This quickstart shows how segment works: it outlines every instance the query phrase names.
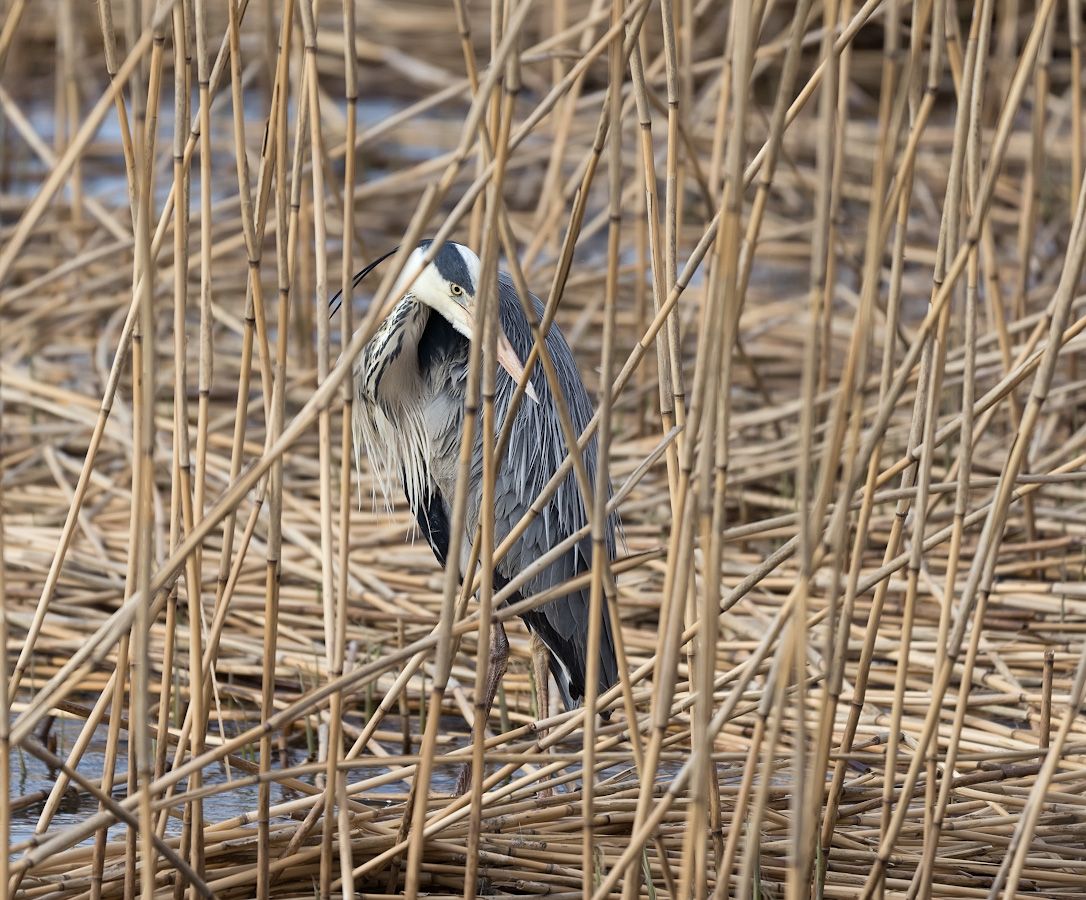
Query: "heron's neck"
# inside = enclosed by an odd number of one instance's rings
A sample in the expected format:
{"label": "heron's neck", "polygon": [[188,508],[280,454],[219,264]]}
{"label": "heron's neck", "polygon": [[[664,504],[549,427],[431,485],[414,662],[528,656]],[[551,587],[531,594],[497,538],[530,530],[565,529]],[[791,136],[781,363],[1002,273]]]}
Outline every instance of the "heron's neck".
{"label": "heron's neck", "polygon": [[387,503],[394,480],[400,480],[413,510],[419,508],[431,479],[427,468],[431,435],[427,432],[426,408],[447,382],[450,366],[467,357],[467,343],[441,315],[409,296],[398,303],[363,350],[355,370],[356,399],[353,416],[356,445],[370,460],[376,484]]}
{"label": "heron's neck", "polygon": [[397,405],[417,395],[420,379],[415,350],[429,315],[429,310],[412,297],[407,295],[396,305],[363,351],[356,369],[356,381],[362,402],[375,402]]}

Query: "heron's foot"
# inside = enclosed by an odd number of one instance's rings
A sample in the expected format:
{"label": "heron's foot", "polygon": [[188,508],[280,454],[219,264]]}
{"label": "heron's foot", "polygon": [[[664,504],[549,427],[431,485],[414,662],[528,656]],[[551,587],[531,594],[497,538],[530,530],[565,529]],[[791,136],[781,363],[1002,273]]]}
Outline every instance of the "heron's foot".
{"label": "heron's foot", "polygon": [[465,794],[468,790],[471,784],[472,768],[472,763],[469,761],[462,766],[459,773],[454,791],[454,796],[459,797]]}

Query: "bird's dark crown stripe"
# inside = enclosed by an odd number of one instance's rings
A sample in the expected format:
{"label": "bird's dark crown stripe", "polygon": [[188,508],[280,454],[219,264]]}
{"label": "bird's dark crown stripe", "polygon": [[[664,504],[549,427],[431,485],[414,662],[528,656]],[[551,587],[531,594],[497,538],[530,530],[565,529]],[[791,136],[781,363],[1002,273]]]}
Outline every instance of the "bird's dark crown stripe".
{"label": "bird's dark crown stripe", "polygon": [[[475,287],[471,274],[463,257],[455,244],[447,241],[436,254],[433,263],[442,277],[451,283],[459,285],[468,294],[474,296],[475,292]],[[425,250],[432,244],[432,240],[427,239],[420,242],[419,248]]]}

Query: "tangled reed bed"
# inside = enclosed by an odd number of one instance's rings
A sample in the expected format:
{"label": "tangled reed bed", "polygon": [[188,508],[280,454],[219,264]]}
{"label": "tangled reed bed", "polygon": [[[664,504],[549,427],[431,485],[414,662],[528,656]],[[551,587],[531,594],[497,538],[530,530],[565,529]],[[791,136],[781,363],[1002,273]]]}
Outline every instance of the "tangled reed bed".
{"label": "tangled reed bed", "polygon": [[[5,645],[0,732],[0,881],[23,897],[530,894],[569,896],[1086,896],[1086,677],[1081,329],[1085,324],[1081,2],[670,2],[346,3],[77,3],[10,0],[0,30],[0,549],[0,635]],[[374,503],[367,464],[353,477],[345,376],[396,275],[328,327],[326,299],[379,251],[437,233],[498,252],[556,312],[600,403],[627,544],[611,568],[625,663],[609,721],[537,707],[524,631],[510,619],[514,658],[486,744],[486,787],[452,799],[450,767],[469,757],[480,620],[473,600],[454,621],[455,597],[404,510]]]}

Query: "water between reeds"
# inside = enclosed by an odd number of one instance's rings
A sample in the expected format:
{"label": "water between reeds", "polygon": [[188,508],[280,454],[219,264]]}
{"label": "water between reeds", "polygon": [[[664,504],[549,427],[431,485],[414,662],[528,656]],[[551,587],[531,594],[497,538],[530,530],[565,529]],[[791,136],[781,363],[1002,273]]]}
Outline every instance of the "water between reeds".
{"label": "water between reeds", "polygon": [[[11,750],[11,844],[16,846],[32,837],[47,798],[59,774],[29,752],[17,747]],[[220,822],[254,811],[258,805],[258,787],[254,784],[235,784],[247,774],[236,767],[221,763],[203,770],[203,784],[208,787],[217,785],[230,786],[204,799],[204,815],[207,822]],[[48,828],[51,832],[80,824],[98,811],[98,800],[70,786]],[[102,724],[95,732],[79,763],[78,772],[93,782],[100,783],[106,758],[108,727]],[[49,731],[46,741],[54,754],[66,760],[82,723],[58,716]],[[292,740],[289,746],[276,748],[275,768],[299,766],[315,759],[305,745]],[[126,735],[122,733],[117,756],[114,798],[121,801],[127,794],[127,770]],[[455,786],[457,771],[453,766],[437,766],[432,780],[434,792],[451,792]],[[409,788],[405,781],[394,781],[367,791],[366,797],[378,800],[384,795],[390,797],[404,794]],[[272,780],[270,801],[273,806],[299,797],[299,793]],[[182,819],[172,814],[166,825],[166,835],[181,834]],[[120,824],[110,828],[109,840],[121,840],[127,826]],[[373,777],[389,772],[390,768],[374,767],[365,769],[365,777]],[[388,742],[380,742],[391,755],[401,752],[403,748]],[[390,716],[385,722],[390,729],[400,728],[401,723]],[[315,784],[315,775],[300,775],[298,781]],[[448,749],[454,749],[467,741],[449,743]],[[92,837],[82,844],[94,843]]]}

